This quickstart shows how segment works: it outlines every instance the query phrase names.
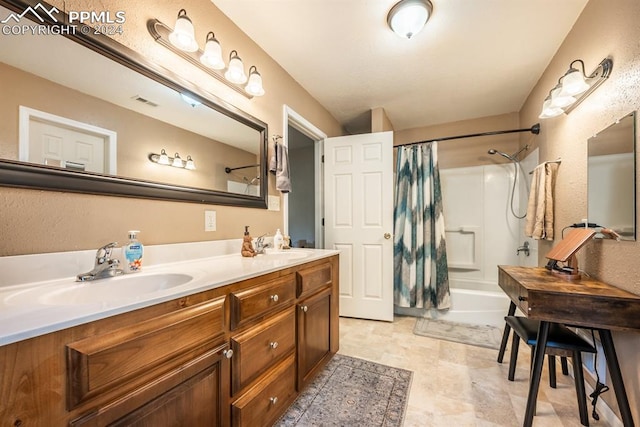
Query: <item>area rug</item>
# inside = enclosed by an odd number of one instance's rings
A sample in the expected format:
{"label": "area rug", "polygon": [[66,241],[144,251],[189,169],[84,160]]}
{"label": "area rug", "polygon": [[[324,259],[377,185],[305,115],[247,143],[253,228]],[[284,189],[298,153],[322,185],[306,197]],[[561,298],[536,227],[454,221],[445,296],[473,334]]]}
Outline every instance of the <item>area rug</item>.
{"label": "area rug", "polygon": [[402,426],[412,379],[413,372],[343,355],[336,354],[314,381],[301,393],[281,419],[273,425],[284,427],[320,426],[324,427],[335,426],[376,426],[387,427]]}
{"label": "area rug", "polygon": [[437,320],[426,318],[418,318],[413,332],[417,335],[482,347],[494,349],[499,349],[501,341],[502,331],[498,328],[486,325],[474,325]]}

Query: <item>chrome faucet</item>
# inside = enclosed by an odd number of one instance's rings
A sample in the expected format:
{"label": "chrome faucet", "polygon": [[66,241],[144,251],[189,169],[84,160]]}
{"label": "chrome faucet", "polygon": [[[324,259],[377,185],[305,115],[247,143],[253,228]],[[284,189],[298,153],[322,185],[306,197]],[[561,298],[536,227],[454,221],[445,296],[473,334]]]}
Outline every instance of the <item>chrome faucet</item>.
{"label": "chrome faucet", "polygon": [[265,248],[269,247],[272,245],[269,243],[264,243],[264,239],[266,235],[266,234],[263,235],[256,238],[255,247],[256,254],[264,254],[265,252]]}
{"label": "chrome faucet", "polygon": [[120,260],[111,258],[112,249],[117,246],[117,242],[112,242],[98,249],[96,255],[94,268],[90,271],[86,273],[80,274],[77,276],[76,281],[90,281],[110,277],[114,277],[123,274],[123,270],[119,268],[120,264]]}

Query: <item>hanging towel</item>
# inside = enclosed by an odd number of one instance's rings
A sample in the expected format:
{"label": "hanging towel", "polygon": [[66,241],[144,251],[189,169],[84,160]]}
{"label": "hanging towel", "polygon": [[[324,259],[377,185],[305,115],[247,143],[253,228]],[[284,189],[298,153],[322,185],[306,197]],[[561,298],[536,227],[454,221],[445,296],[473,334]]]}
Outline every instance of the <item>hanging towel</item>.
{"label": "hanging towel", "polygon": [[269,171],[276,175],[276,188],[283,193],[287,193],[291,192],[291,184],[289,168],[288,153],[287,147],[282,144],[276,143],[274,146],[274,153],[270,160]]}
{"label": "hanging towel", "polygon": [[525,227],[525,235],[537,239],[554,240],[554,189],[558,166],[558,163],[544,163],[536,167],[533,172],[531,191],[529,196],[527,212],[527,219]]}

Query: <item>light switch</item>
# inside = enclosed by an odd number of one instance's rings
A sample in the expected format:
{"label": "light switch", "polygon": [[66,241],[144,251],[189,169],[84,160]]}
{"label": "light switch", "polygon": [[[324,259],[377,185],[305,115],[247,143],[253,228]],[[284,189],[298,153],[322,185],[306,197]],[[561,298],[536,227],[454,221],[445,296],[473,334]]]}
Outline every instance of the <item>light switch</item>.
{"label": "light switch", "polygon": [[210,231],[216,231],[216,211],[210,210],[205,210],[205,232]]}
{"label": "light switch", "polygon": [[269,195],[268,198],[268,210],[275,211],[280,211],[280,198],[279,196],[275,196]]}

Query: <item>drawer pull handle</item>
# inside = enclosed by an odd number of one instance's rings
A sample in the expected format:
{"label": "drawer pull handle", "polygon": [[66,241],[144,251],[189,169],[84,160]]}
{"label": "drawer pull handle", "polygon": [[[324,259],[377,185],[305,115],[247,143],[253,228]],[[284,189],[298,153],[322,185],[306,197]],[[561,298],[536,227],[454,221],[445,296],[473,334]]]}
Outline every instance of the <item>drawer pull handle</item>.
{"label": "drawer pull handle", "polygon": [[305,305],[300,307],[302,311],[306,313],[308,310],[308,306]]}
{"label": "drawer pull handle", "polygon": [[271,295],[270,299],[274,302],[278,302],[279,298],[280,297],[276,294],[272,295]]}
{"label": "drawer pull handle", "polygon": [[272,405],[276,405],[278,401],[278,398],[276,397],[270,397],[270,402]]}
{"label": "drawer pull handle", "polygon": [[233,354],[233,350],[232,349],[228,349],[228,350],[223,351],[222,355],[228,359],[232,358]]}
{"label": "drawer pull handle", "polygon": [[526,301],[527,299],[527,297],[521,296],[519,296],[518,299],[520,301]]}
{"label": "drawer pull handle", "polygon": [[270,343],[270,348],[272,349],[276,349],[278,346],[279,345],[277,341],[275,341]]}

